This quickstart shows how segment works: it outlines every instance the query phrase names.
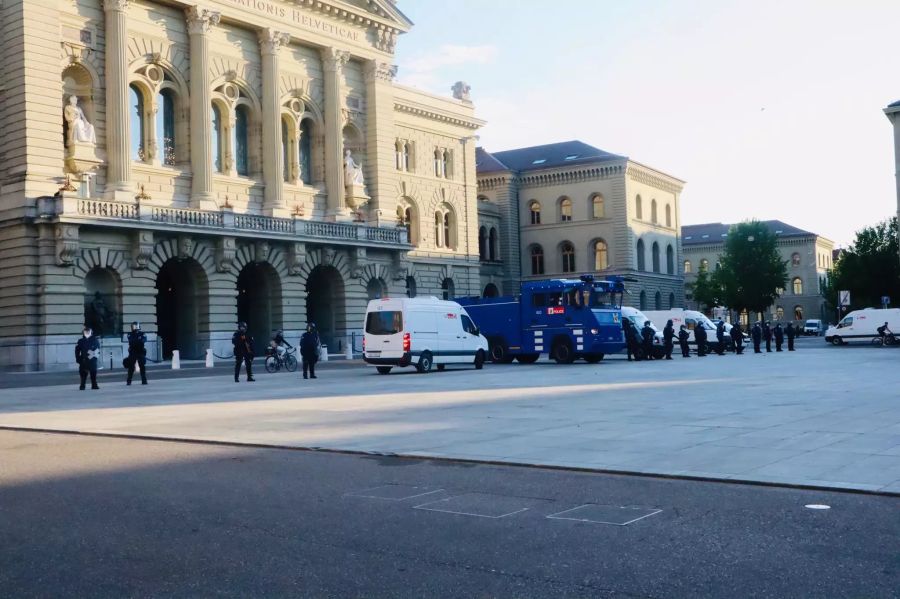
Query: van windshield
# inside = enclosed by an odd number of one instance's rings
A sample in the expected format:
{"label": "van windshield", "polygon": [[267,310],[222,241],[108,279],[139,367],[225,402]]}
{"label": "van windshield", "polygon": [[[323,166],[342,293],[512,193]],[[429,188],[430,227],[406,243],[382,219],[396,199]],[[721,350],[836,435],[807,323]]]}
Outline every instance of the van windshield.
{"label": "van windshield", "polygon": [[371,312],[367,315],[365,332],[369,334],[376,335],[391,335],[399,333],[403,330],[403,321],[402,312],[398,311],[382,311],[378,312]]}

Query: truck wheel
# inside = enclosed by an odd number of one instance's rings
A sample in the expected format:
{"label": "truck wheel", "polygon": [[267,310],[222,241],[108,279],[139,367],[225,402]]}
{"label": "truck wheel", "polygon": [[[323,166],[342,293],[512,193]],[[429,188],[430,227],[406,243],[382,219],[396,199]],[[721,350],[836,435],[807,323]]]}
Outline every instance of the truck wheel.
{"label": "truck wheel", "polygon": [[594,364],[599,363],[604,357],[604,353],[590,353],[584,355],[584,358],[587,363]]}
{"label": "truck wheel", "polygon": [[555,342],[551,351],[551,355],[558,364],[571,364],[576,357],[570,342],[566,339],[562,339]]}
{"label": "truck wheel", "polygon": [[541,354],[522,354],[515,357],[517,361],[522,364],[532,364],[536,362],[539,358]]}
{"label": "truck wheel", "polygon": [[842,338],[838,336],[834,336],[832,339],[832,344],[836,346],[839,346],[843,344]]}
{"label": "truck wheel", "polygon": [[477,350],[474,361],[474,366],[476,370],[482,370],[485,362],[485,355],[483,350]]}
{"label": "truck wheel", "polygon": [[378,373],[382,375],[386,375],[390,373],[392,369],[392,367],[388,366],[379,366],[376,368]]}
{"label": "truck wheel", "polygon": [[426,351],[421,354],[419,361],[416,366],[418,373],[426,373],[432,370],[433,362],[432,353]]}
{"label": "truck wheel", "polygon": [[491,339],[489,350],[491,354],[491,358],[492,362],[506,364],[511,363],[513,359],[509,354],[507,346],[503,339]]}

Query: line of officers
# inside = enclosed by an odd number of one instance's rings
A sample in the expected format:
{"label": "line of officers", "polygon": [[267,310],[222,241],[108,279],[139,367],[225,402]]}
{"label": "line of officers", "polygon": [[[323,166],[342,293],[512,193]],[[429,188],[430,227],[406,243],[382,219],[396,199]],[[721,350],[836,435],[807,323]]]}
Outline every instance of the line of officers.
{"label": "line of officers", "polygon": [[[690,357],[689,339],[690,333],[685,325],[681,325],[677,334],[672,319],[668,320],[662,334],[663,338],[662,356],[653,350],[656,331],[649,320],[639,329],[629,318],[623,318],[623,326],[629,361],[645,359],[662,359],[671,360],[676,337],[684,359]],[[701,324],[693,329],[698,357],[707,356],[710,347],[714,347],[717,355],[723,355],[728,347],[729,340],[733,342],[735,354],[742,355],[744,348],[744,332],[739,323],[733,325],[729,333],[726,329],[724,321],[720,319],[716,324],[715,334],[716,342],[714,346],[710,343],[707,331]],[[777,352],[782,352],[784,341],[787,340],[788,351],[795,351],[794,341],[800,330],[790,322],[783,328],[779,322],[773,328],[768,320],[763,323],[755,322],[750,331],[750,335],[755,353],[762,353],[762,345],[765,341],[766,352],[772,352],[772,343],[774,339]]]}

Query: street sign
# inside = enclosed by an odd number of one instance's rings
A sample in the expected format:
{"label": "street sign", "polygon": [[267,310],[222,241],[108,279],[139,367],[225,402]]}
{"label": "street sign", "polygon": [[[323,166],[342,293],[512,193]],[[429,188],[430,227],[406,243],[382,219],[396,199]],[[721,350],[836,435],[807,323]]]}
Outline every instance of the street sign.
{"label": "street sign", "polygon": [[890,303],[890,297],[888,296],[882,296],[881,300],[882,306],[882,307],[886,309],[889,307]]}
{"label": "street sign", "polygon": [[839,306],[849,306],[851,302],[850,299],[850,290],[839,291]]}

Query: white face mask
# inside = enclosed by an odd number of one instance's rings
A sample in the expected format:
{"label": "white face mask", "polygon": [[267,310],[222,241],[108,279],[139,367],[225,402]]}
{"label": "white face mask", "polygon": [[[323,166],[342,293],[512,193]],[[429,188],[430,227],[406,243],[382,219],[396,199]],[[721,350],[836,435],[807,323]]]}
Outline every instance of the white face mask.
{"label": "white face mask", "polygon": [[89,338],[91,334],[90,332],[85,331],[84,333],[83,331],[83,335],[85,338]]}

